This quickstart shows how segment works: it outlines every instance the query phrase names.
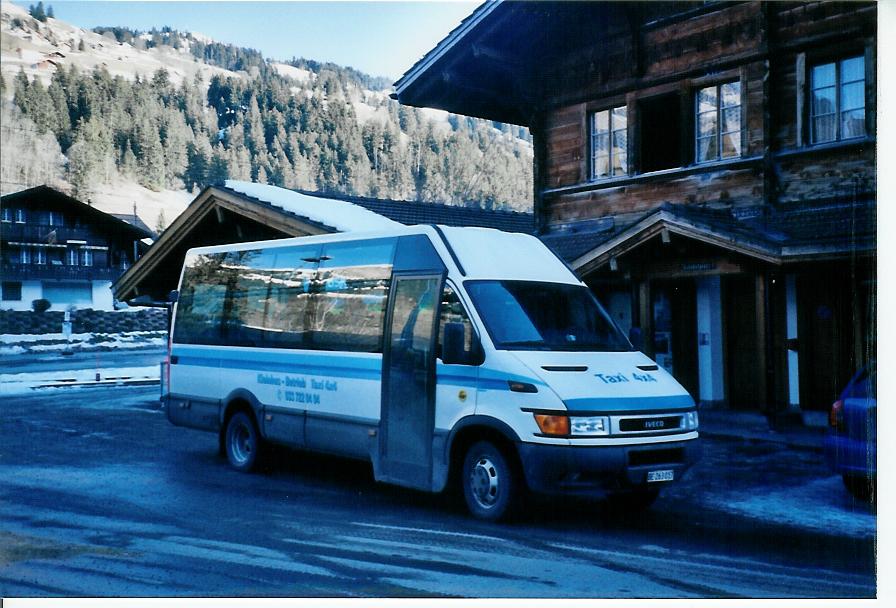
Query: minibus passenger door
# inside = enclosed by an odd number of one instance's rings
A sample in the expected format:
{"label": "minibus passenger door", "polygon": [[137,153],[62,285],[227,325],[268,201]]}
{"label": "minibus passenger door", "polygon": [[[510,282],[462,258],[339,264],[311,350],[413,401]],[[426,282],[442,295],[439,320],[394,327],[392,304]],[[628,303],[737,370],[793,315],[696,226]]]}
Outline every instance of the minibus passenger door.
{"label": "minibus passenger door", "polygon": [[383,363],[383,395],[380,425],[378,479],[417,489],[431,489],[432,439],[434,423],[436,330],[438,323],[438,308],[444,275],[417,274],[394,275],[390,291]]}

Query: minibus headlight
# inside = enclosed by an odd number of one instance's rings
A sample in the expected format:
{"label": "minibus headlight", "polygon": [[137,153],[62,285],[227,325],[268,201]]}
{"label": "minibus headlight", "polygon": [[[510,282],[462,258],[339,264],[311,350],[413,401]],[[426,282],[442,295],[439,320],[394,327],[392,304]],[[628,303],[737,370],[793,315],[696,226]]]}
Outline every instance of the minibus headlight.
{"label": "minibus headlight", "polygon": [[546,435],[569,436],[569,418],[563,415],[533,414],[538,426],[542,433]]}
{"label": "minibus headlight", "polygon": [[588,417],[580,416],[570,418],[571,435],[609,435],[609,418],[604,416],[592,416]]}
{"label": "minibus headlight", "polygon": [[684,428],[687,430],[697,430],[699,425],[698,413],[696,411],[692,411],[686,413],[683,420],[684,424]]}

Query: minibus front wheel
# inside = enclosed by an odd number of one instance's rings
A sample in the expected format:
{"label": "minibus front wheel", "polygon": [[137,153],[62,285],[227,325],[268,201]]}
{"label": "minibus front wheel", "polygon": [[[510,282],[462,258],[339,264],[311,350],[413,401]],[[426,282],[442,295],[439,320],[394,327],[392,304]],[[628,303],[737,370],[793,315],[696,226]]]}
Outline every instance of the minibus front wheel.
{"label": "minibus front wheel", "polygon": [[496,521],[511,515],[519,500],[521,491],[520,478],[507,455],[489,441],[478,441],[469,448],[465,457],[462,472],[462,478],[464,497],[469,510],[476,518],[488,521]]}
{"label": "minibus front wheel", "polygon": [[261,438],[255,422],[249,414],[244,411],[237,411],[228,421],[225,434],[225,448],[228,461],[233,468],[242,472],[248,472],[254,469],[259,461],[259,454],[261,447]]}

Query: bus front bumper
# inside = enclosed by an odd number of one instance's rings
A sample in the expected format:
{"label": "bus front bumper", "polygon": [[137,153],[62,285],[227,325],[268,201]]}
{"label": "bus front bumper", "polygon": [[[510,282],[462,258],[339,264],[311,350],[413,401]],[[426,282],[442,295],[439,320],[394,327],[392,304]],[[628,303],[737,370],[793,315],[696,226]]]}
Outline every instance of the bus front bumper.
{"label": "bus front bumper", "polygon": [[[594,496],[598,497],[613,493],[664,485],[670,481],[678,480],[701,457],[701,446],[698,438],[684,441],[618,446],[562,446],[527,443],[519,443],[519,452],[525,478],[529,489],[536,493]],[[654,482],[648,481],[649,472],[651,476],[667,480]]]}

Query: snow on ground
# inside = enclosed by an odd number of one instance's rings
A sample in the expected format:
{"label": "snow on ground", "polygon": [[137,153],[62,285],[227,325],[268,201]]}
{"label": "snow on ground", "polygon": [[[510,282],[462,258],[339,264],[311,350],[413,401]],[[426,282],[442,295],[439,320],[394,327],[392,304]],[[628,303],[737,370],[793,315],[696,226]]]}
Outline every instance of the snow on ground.
{"label": "snow on ground", "polygon": [[32,372],[13,374],[0,374],[0,396],[6,396],[30,393],[34,390],[46,385],[59,385],[52,388],[65,388],[65,383],[71,383],[92,382],[97,380],[97,374],[102,381],[147,380],[158,380],[160,371],[159,364],[149,366],[97,369],[90,367],[78,370],[67,370]]}
{"label": "snow on ground", "polygon": [[185,190],[163,190],[155,192],[143,187],[136,183],[123,180],[119,178],[114,183],[106,184],[97,184],[89,197],[91,204],[98,209],[107,213],[132,214],[136,203],[138,217],[151,229],[155,230],[160,216],[160,211],[164,213],[165,227],[174,221],[176,217],[185,210],[194,197],[191,193]]}
{"label": "snow on ground", "polygon": [[314,73],[308,70],[295,67],[290,65],[279,63],[273,63],[272,66],[281,76],[291,78],[300,82],[306,82],[313,81],[316,76]]}
{"label": "snow on ground", "polygon": [[874,537],[876,533],[876,515],[872,512],[857,512],[850,495],[844,490],[840,476],[831,476],[811,481],[801,486],[766,491],[761,493],[740,491],[707,495],[705,501],[713,508],[754,519],[823,532],[835,531],[839,534],[854,536]]}
{"label": "snow on ground", "polygon": [[82,333],[72,334],[70,343],[62,333],[46,334],[8,334],[0,335],[0,355],[13,355],[35,353],[62,352],[68,350],[86,351],[103,350],[109,350],[163,346],[167,344],[167,331],[135,331],[119,333]]}
{"label": "snow on ground", "polygon": [[381,123],[388,124],[389,118],[388,108],[384,106],[375,107],[363,101],[353,101],[352,105],[359,122],[366,123],[376,120]]}
{"label": "snow on ground", "polygon": [[274,186],[227,179],[225,186],[230,189],[265,202],[287,211],[345,232],[357,232],[394,229],[403,225],[357,205],[344,201],[307,195]]}

